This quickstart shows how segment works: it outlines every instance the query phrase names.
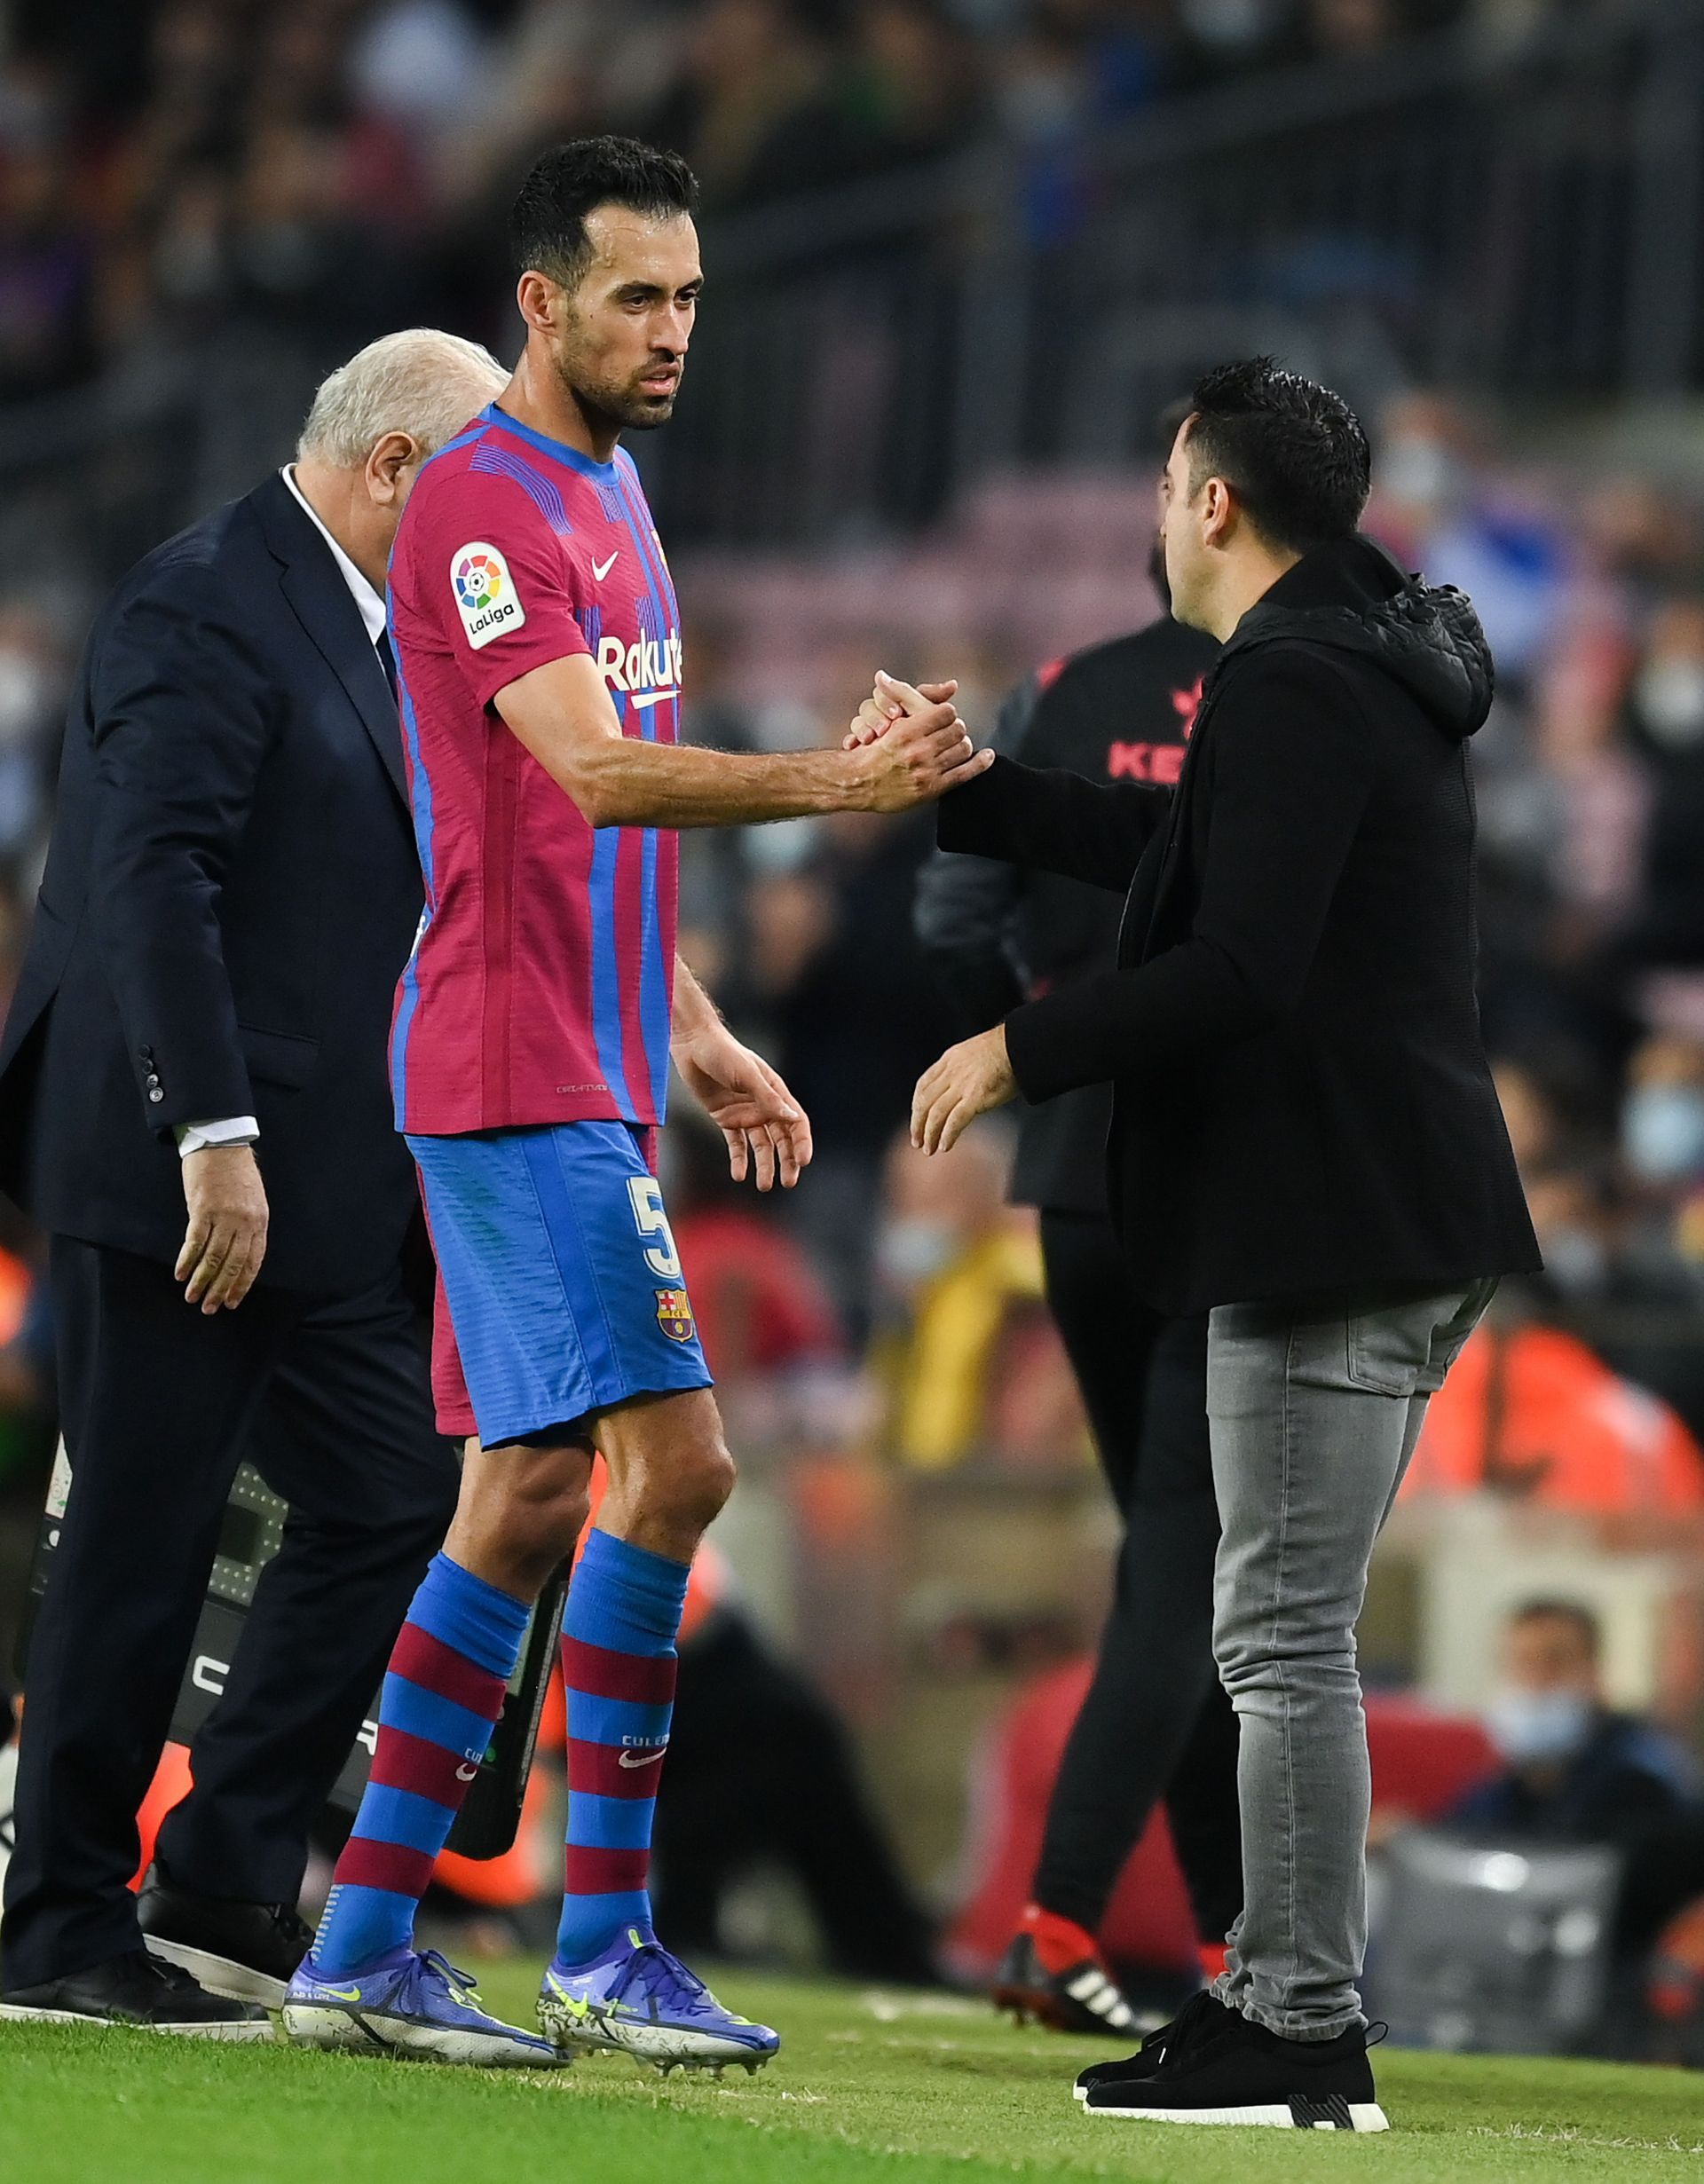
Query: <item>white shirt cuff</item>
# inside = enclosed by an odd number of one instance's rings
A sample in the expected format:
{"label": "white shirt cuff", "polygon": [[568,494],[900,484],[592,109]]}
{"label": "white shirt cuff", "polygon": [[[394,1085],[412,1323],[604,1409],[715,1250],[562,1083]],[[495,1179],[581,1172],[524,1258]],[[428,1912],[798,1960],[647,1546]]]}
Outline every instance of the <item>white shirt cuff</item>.
{"label": "white shirt cuff", "polygon": [[257,1121],[254,1116],[241,1116],[180,1125],[177,1131],[178,1147],[181,1157],[208,1147],[256,1142],[259,1134]]}

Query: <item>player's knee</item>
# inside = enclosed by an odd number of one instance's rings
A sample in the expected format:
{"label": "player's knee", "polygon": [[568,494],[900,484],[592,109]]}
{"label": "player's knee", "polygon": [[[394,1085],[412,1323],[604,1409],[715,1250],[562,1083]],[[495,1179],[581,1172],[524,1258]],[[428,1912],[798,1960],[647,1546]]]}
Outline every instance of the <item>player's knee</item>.
{"label": "player's knee", "polygon": [[583,1465],[577,1463],[565,1473],[561,1463],[517,1455],[501,1496],[493,1527],[500,1552],[513,1570],[539,1587],[573,1549],[590,1512],[588,1484]]}
{"label": "player's knee", "polygon": [[724,1507],[732,1492],[737,1474],[734,1461],[720,1434],[695,1444],[668,1468],[664,1491],[670,1512],[679,1523],[698,1530],[706,1529]]}

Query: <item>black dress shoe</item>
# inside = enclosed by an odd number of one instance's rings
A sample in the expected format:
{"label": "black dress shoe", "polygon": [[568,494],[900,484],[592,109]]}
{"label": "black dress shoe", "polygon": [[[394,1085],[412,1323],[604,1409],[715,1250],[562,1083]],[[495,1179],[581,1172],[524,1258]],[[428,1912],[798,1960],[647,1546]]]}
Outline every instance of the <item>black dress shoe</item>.
{"label": "black dress shoe", "polygon": [[1382,2132],[1389,2126],[1377,2099],[1365,2028],[1358,2025],[1327,2041],[1302,2041],[1279,2037],[1233,2010],[1220,2008],[1219,2023],[1199,2014],[1185,2038],[1172,2041],[1157,2070],[1122,2078],[1101,2077],[1088,2088],[1083,2102],[1085,2114],[1177,2123],[1274,2125],[1286,2128]]}
{"label": "black dress shoe", "polygon": [[135,1951],[68,1976],[26,1988],[7,1989],[0,1997],[0,2018],[12,2021],[135,2024],[162,2032],[228,2041],[265,2040],[272,2037],[271,2020],[261,2007],[210,1994],[178,1967],[158,1960],[143,1951]]}
{"label": "black dress shoe", "polygon": [[291,1906],[209,1897],[179,1888],[157,1860],[147,1870],[138,1901],[138,1916],[151,1953],[189,1972],[210,1993],[275,2009],[282,2007],[287,1983],[308,1952],[312,1932]]}
{"label": "black dress shoe", "polygon": [[1077,2100],[1085,2101],[1093,2086],[1108,2082],[1127,2082],[1154,2076],[1175,2050],[1216,2029],[1230,2013],[1207,1991],[1203,1990],[1192,1996],[1177,2017],[1148,2034],[1135,2054],[1117,2062],[1110,2061],[1087,2066],[1076,2078],[1074,2091]]}

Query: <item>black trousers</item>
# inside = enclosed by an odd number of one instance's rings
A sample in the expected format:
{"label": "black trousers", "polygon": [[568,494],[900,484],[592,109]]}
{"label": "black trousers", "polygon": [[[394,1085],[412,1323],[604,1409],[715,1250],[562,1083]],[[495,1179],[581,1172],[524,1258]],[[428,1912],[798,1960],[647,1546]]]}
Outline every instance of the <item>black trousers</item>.
{"label": "black trousers", "polygon": [[1102,1217],[1043,1211],[1040,1226],[1049,1302],[1083,1394],[1103,1465],[1125,1526],[1111,1607],[1090,1687],[1068,1743],[1050,1807],[1035,1886],[1037,1903],[1094,1931],[1122,1869],[1156,1802],[1164,1799],[1201,1940],[1220,1942],[1242,1907],[1235,1717],[1218,1680],[1211,1648],[1213,1568],[1219,1528],[1212,1484],[1205,1403],[1206,1316],[1167,1321],[1135,1295],[1110,1222]]}
{"label": "black trousers", "polygon": [[458,1486],[454,1449],[435,1431],[428,1384],[427,1329],[398,1276],[376,1290],[334,1303],[256,1288],[236,1311],[207,1318],[187,1304],[167,1266],[120,1251],[56,1236],[51,1258],[62,1427],[74,1472],[69,1502],[31,1646],[16,1797],[16,1841],[0,1927],[0,1986],[12,1990],[71,1975],[142,1944],[127,1884],[139,1856],[135,1817],[163,1746],[214,1560],[223,1512],[239,1462],[247,1456],[291,1508],[280,1549],[262,1576],[226,1688],[193,1744],[193,1789],[162,1827],[157,1850],[178,1884],[213,1896],[293,1904],[301,1887],[309,1828],[351,1747],[416,1585],[447,1528]]}

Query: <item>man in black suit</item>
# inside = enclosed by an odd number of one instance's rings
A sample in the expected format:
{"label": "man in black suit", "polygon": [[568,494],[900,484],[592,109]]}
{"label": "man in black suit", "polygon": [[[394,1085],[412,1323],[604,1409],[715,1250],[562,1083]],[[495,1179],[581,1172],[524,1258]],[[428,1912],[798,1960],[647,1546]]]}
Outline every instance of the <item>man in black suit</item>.
{"label": "man in black suit", "polygon": [[[123,580],[95,623],[69,717],[52,840],[30,942],[0,1047],[0,1184],[49,1231],[62,1423],[74,1483],[31,1652],[0,1961],[0,2014],[136,2021],[215,2038],[257,2038],[308,1938],[295,1913],[310,1826],[356,1737],[407,1604],[453,1510],[457,1473],[429,1400],[421,1273],[430,1282],[411,1161],[392,1124],[385,1057],[393,993],[422,907],[382,597],[390,539],[418,469],[502,383],[484,350],[420,330],[373,343],[321,386],[293,465],[154,552]],[[291,1507],[282,1547],[262,1577],[227,1686],[193,1746],[194,1788],[162,1826],[138,1925],[136,1815],[166,1737],[238,1462],[248,1455]]]}
{"label": "man in black suit", "polygon": [[[1364,1949],[1368,1758],[1353,1635],[1372,1549],[1434,1393],[1503,1274],[1540,1264],[1480,1036],[1474,986],[1473,800],[1466,745],[1490,709],[1492,661],[1470,603],[1408,577],[1357,529],[1369,485],[1366,436],[1341,398],[1260,359],[1211,373],[1196,388],[1165,473],[1164,537],[1174,613],[1222,641],[1176,793],[996,762],[941,805],[941,846],[1051,868],[1126,895],[1116,965],[1016,1008],[998,1028],[951,1050],[919,1083],[912,1134],[935,1151],[988,1107],[1107,1080],[1115,1087],[1108,1153],[1112,1208],[1138,1289],[1160,1311],[1210,1313],[1206,1400],[1222,1538],[1216,1571],[1215,1654],[1237,1713],[1245,1900],[1222,1977],[1137,2057],[1087,2072],[1080,2090],[1096,2113],[1382,2130],[1356,1985]],[[881,733],[892,698],[866,700],[857,733]]]}

